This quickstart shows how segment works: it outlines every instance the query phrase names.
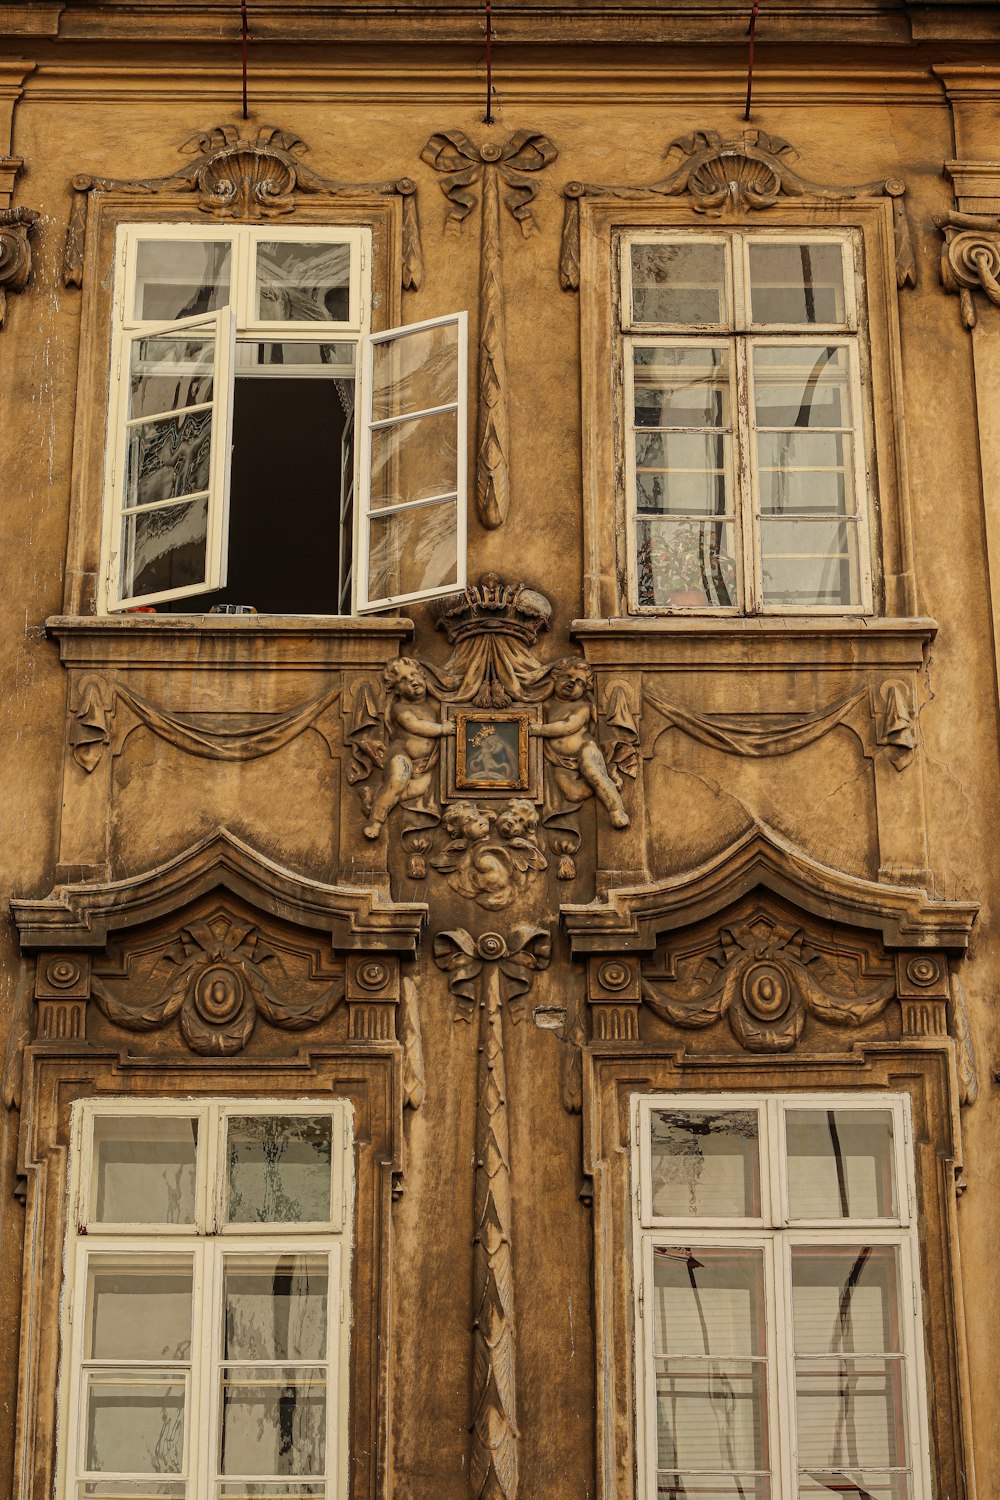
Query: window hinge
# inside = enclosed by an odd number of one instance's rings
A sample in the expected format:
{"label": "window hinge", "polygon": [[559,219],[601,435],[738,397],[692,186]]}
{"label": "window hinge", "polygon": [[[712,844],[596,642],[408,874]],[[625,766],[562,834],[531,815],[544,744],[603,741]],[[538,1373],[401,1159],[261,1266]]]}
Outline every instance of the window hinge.
{"label": "window hinge", "polygon": [[363,271],[366,265],[366,251],[364,243],[363,241],[360,247],[360,267]]}
{"label": "window hinge", "polygon": [[348,1195],[345,1188],[342,1198],[342,1223],[347,1224],[348,1208]]}
{"label": "window hinge", "polygon": [[919,1313],[918,1292],[916,1280],[914,1280],[911,1285],[914,1315],[915,1319],[919,1318]]}
{"label": "window hinge", "polygon": [[73,1322],[73,1313],[74,1309],[73,1304],[73,1297],[71,1293],[68,1299],[67,1306],[67,1321],[70,1326]]}
{"label": "window hinge", "polygon": [[342,1287],[340,1293],[340,1320],[342,1324],[345,1321],[346,1309],[346,1289]]}
{"label": "window hinge", "polygon": [[644,1281],[640,1281],[639,1290],[638,1303],[639,1317],[641,1321],[644,1316]]}

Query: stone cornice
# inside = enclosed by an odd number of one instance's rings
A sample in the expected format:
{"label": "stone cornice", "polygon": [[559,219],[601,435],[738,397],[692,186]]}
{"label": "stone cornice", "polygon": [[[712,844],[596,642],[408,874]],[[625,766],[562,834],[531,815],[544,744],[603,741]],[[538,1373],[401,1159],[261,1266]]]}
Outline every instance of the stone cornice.
{"label": "stone cornice", "polygon": [[805,666],[816,671],[894,667],[921,668],[938,626],[931,618],[791,618],[765,617],[730,619],[634,618],[572,621],[571,635],[579,642],[588,661],[596,667],[660,670],[716,670],[722,667],[779,671]]}

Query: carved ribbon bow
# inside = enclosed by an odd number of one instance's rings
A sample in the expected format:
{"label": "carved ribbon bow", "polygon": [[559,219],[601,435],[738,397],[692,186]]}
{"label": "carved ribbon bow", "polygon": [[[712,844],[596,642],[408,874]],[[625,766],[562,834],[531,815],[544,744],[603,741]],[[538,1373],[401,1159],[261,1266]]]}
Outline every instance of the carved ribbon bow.
{"label": "carved ribbon bow", "polygon": [[505,982],[505,995],[514,1021],[522,1020],[524,1012],[523,997],[530,988],[534,973],[546,969],[551,958],[551,936],[547,930],[524,923],[512,929],[509,940],[496,933],[485,933],[475,939],[465,928],[441,932],[434,937],[433,948],[435,961],[440,969],[449,974],[449,988],[457,1001],[456,1018],[472,1021],[477,999],[476,982],[486,963],[495,963]]}
{"label": "carved ribbon bow", "polygon": [[509,190],[504,195],[504,200],[526,238],[539,229],[530,207],[539,187],[519,174],[539,172],[556,159],[558,152],[551,140],[542,133],[531,130],[518,131],[504,144],[488,143],[478,146],[461,130],[456,129],[433,134],[421,153],[421,159],[445,176],[441,187],[452,206],[447,219],[447,228],[457,233],[476,204],[476,195],[468,190],[480,182],[487,166],[494,167]]}

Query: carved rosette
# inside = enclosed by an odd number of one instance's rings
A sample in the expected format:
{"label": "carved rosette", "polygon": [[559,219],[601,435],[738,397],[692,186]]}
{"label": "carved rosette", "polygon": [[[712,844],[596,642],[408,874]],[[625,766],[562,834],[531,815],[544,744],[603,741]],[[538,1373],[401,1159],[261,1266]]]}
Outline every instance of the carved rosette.
{"label": "carved rosette", "polygon": [[400,197],[403,211],[403,287],[417,290],[422,280],[423,264],[416,204],[416,185],[411,178],[356,184],[322,177],[304,164],[301,158],[309,147],[293,132],[262,124],[253,137],[243,136],[241,125],[225,124],[192,134],[179,149],[194,160],[168,176],[137,179],[109,178],[83,173],[71,179],[74,196],[65,250],[63,277],[65,285],[82,286],[88,199],[91,192],[125,192],[135,194],[195,193],[199,211],[215,218],[237,220],[268,220],[294,213],[301,195],[337,196],[348,193]]}
{"label": "carved rosette", "polygon": [[506,1001],[515,1022],[523,1016],[524,999],[535,973],[547,967],[551,954],[551,938],[546,930],[525,925],[512,931],[509,938],[489,931],[476,938],[463,929],[439,933],[434,940],[435,963],[449,976],[449,987],[458,1002],[457,1019],[470,1020],[479,1009],[477,1114],[475,1148],[474,1316],[473,1331],[473,1414],[470,1456],[470,1493],[474,1500],[514,1500],[518,1490],[517,1415],[515,1353],[516,1327],[512,1243],[511,1164],[502,1012]]}
{"label": "carved rosette", "polygon": [[539,189],[525,174],[539,172],[556,160],[557,149],[547,136],[532,130],[518,131],[503,143],[488,142],[478,146],[460,129],[434,133],[421,153],[422,159],[443,175],[442,189],[452,206],[447,221],[448,230],[459,231],[477,201],[472,188],[482,186],[480,274],[479,393],[476,481],[477,514],[484,529],[496,529],[506,521],[510,501],[508,409],[508,387],[505,351],[505,316],[500,225],[501,184],[505,187],[504,201],[526,237],[538,230],[530,205]]}
{"label": "carved rosette", "polygon": [[784,197],[829,201],[885,197],[891,201],[895,242],[897,285],[916,285],[916,264],[903,204],[905,185],[892,178],[851,186],[824,186],[801,177],[791,166],[798,154],[788,141],[754,128],[733,139],[725,139],[715,130],[702,130],[673,140],[665,152],[673,167],[666,177],[647,186],[567,183],[564,189],[565,208],[559,282],[568,291],[580,287],[580,200],[585,197],[641,200],[645,197],[684,199],[694,213],[715,219],[736,211],[762,211],[771,207]]}
{"label": "carved rosette", "polygon": [[1000,306],[1000,217],[950,212],[944,215],[936,215],[934,221],[943,234],[941,257],[941,282],[948,291],[959,294],[962,320],[965,327],[970,329],[976,326],[977,314],[973,291],[981,291],[994,306]]}

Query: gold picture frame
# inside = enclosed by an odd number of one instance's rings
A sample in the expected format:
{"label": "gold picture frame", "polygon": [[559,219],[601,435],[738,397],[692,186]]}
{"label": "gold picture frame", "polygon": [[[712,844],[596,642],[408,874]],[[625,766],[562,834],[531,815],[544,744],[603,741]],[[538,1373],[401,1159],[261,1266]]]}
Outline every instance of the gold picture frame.
{"label": "gold picture frame", "polygon": [[454,714],[456,726],[454,792],[532,793],[532,781],[529,748],[529,724],[533,716],[529,710],[475,710],[457,709]]}

